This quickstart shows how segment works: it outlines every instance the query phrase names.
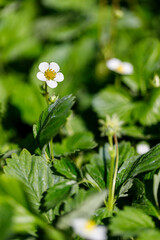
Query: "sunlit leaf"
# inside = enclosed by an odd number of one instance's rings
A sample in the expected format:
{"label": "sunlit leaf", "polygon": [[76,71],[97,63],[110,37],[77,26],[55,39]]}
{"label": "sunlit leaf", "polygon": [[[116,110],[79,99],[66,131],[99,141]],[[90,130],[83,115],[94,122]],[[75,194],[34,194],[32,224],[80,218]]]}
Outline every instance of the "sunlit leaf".
{"label": "sunlit leaf", "polygon": [[61,126],[66,122],[66,118],[69,116],[71,107],[74,103],[74,97],[71,95],[69,95],[62,98],[63,99],[58,99],[55,103],[51,104],[44,110],[40,116],[39,121],[34,126],[34,135],[39,145],[42,147],[47,143],[48,143],[50,139],[56,136]]}

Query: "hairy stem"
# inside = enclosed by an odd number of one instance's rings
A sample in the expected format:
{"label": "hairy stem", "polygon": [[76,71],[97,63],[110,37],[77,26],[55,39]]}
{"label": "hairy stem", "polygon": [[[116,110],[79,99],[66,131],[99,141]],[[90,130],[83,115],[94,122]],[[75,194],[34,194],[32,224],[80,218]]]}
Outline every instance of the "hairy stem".
{"label": "hairy stem", "polygon": [[112,212],[113,204],[112,194],[113,196],[112,191],[113,185],[113,181],[114,167],[115,157],[113,153],[113,140],[111,136],[109,138],[109,142],[111,150],[110,153],[111,157],[110,170],[109,186],[109,193],[108,202],[108,206],[109,210],[111,210]]}

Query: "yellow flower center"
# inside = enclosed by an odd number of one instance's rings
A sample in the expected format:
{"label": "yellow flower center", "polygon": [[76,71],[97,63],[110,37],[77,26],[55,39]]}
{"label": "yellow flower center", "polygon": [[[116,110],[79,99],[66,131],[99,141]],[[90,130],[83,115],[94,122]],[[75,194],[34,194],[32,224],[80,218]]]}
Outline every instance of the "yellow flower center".
{"label": "yellow flower center", "polygon": [[49,80],[53,80],[56,76],[56,72],[54,70],[48,69],[47,69],[44,74],[47,79]]}
{"label": "yellow flower center", "polygon": [[117,72],[122,73],[124,72],[124,69],[123,65],[119,65],[116,69]]}
{"label": "yellow flower center", "polygon": [[95,222],[92,220],[88,220],[90,221],[87,221],[85,225],[85,229],[89,231],[92,231],[96,226]]}

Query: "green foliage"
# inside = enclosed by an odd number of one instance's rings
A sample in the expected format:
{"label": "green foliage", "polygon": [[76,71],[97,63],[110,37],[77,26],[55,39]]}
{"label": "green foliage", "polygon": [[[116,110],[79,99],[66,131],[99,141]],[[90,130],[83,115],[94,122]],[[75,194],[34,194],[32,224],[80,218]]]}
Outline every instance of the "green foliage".
{"label": "green foliage", "polygon": [[80,173],[76,166],[75,166],[74,162],[71,162],[70,159],[65,158],[61,158],[61,160],[55,160],[54,163],[54,167],[57,171],[57,172],[61,174],[67,178],[70,179],[77,180],[77,179],[80,175]]}
{"label": "green foliage", "polygon": [[151,229],[152,230],[143,231],[138,238],[138,240],[148,240],[152,239],[157,240],[160,238],[160,231],[159,230]]}
{"label": "green foliage", "polygon": [[157,207],[159,206],[158,193],[160,181],[160,171],[159,173],[154,175],[153,190],[154,197]]}
{"label": "green foliage", "polygon": [[62,143],[55,143],[53,147],[55,157],[56,156],[58,156],[69,155],[78,151],[83,150],[91,149],[95,147],[96,145],[96,144],[93,138],[93,134],[89,132],[78,132],[80,133],[75,133],[75,134],[68,137],[63,140]]}
{"label": "green foliage", "polygon": [[125,207],[124,210],[118,212],[116,217],[112,218],[110,229],[114,235],[119,235],[127,237],[133,237],[138,235],[143,231],[145,230],[154,228],[154,223],[151,218],[142,211],[142,210],[129,207]]}
{"label": "green foliage", "polygon": [[136,176],[141,173],[148,171],[155,170],[153,169],[158,169],[160,166],[159,156],[160,146],[158,143],[156,146],[152,148],[149,152],[141,156],[137,157],[130,158],[125,161],[120,168],[118,172],[117,185],[119,185],[121,184],[128,179]]}
{"label": "green foliage", "polygon": [[24,149],[20,154],[20,156],[15,155],[17,154],[12,154],[12,158],[8,159],[7,160],[7,165],[4,170],[6,174],[6,175],[11,176],[21,181],[25,186],[25,188],[29,195],[28,195],[33,208],[38,211],[40,205],[40,201],[43,193],[44,192],[50,187],[53,186],[53,185],[56,180],[53,175],[49,167],[46,162],[42,157],[32,156],[28,151]]}
{"label": "green foliage", "polygon": [[45,206],[47,210],[51,208],[54,208],[57,204],[61,204],[62,200],[63,202],[65,198],[66,199],[67,195],[68,197],[73,183],[70,181],[65,180],[59,183],[55,184],[54,185],[54,186],[48,189],[50,190],[47,191],[47,195],[45,197],[45,202],[44,206]]}
{"label": "green foliage", "polygon": [[13,213],[13,208],[7,203],[3,202],[1,198],[0,199],[0,224],[1,240],[7,239],[5,238],[9,237],[11,230],[12,221]]}
{"label": "green foliage", "polygon": [[100,155],[96,154],[92,156],[91,155],[91,159],[90,164],[88,164],[86,165],[86,169],[90,176],[98,185],[101,189],[104,189],[106,184],[105,183],[107,179],[105,178],[108,176],[105,176],[105,170],[104,163]]}
{"label": "green foliage", "polygon": [[101,206],[106,196],[106,191],[101,192],[97,192],[93,191],[95,192],[90,192],[89,196],[87,197],[83,203],[84,204],[79,205],[76,209],[61,218],[58,224],[60,228],[64,228],[68,226],[74,219],[79,218],[90,218],[93,214],[95,210]]}
{"label": "green foliage", "polygon": [[[159,126],[160,114],[160,52],[159,5],[158,1],[147,0],[140,3],[134,0],[131,4],[119,2],[117,6],[115,1],[77,0],[44,0],[40,1],[26,0],[21,1],[13,0],[0,0],[0,7],[0,134],[0,240],[34,240],[38,239],[53,240],[75,240],[81,238],[71,226],[76,218],[94,219],[96,223],[104,225],[108,230],[107,239],[124,240],[134,238],[138,240],[160,239],[160,232],[158,228],[158,222],[160,218],[159,198],[160,166],[160,130]],[[55,62],[59,64],[60,70],[64,75],[64,81],[54,89],[46,88],[49,97],[57,96],[59,99],[47,106],[44,98],[42,82],[37,79],[38,65],[42,62]],[[98,123],[100,118],[105,119],[107,115],[111,116],[115,114],[123,121],[121,138],[118,135],[118,145],[119,155],[116,151],[116,136],[111,139],[101,138]],[[133,74],[119,74],[106,67],[106,61],[112,58],[118,58],[133,65]],[[143,155],[138,155],[135,150],[138,141],[145,141],[150,145],[151,150]],[[116,180],[112,175],[112,167],[118,166]],[[110,186],[115,182],[116,183],[112,198]],[[72,96],[76,96],[77,101],[74,107],[74,112],[70,111],[76,98]],[[31,127],[34,123],[33,131],[36,142],[34,141]],[[110,198],[113,203],[113,209],[110,203]],[[119,158],[118,164],[115,160]],[[54,138],[53,142],[49,141]]]}
{"label": "green foliage", "polygon": [[62,98],[63,99],[59,99],[54,103],[49,105],[42,113],[37,124],[34,125],[34,135],[40,147],[42,147],[47,143],[48,143],[50,139],[56,136],[61,126],[66,122],[66,118],[69,116],[70,112],[70,110],[74,102],[74,97],[71,95],[67,96]]}
{"label": "green foliage", "polygon": [[[149,215],[152,216],[159,218],[159,213],[152,203],[147,197],[146,194],[145,185],[138,179],[134,179],[132,189],[133,193],[133,199],[132,206],[133,206],[142,210]],[[148,190],[149,192],[149,189]]]}

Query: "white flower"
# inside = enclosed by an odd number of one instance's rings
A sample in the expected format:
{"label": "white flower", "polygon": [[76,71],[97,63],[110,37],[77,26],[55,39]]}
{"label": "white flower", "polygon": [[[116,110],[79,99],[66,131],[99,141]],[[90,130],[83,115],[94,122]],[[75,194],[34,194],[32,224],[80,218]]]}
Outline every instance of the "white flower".
{"label": "white flower", "polygon": [[104,226],[97,226],[94,221],[85,219],[83,218],[76,218],[78,219],[74,219],[71,225],[73,228],[76,234],[77,234],[83,238],[85,238],[91,240],[106,240],[107,238],[106,234],[107,230]]}
{"label": "white flower", "polygon": [[158,75],[156,74],[153,79],[152,81],[152,85],[157,88],[160,87],[160,79]]}
{"label": "white flower", "polygon": [[131,64],[127,62],[122,62],[121,60],[114,58],[111,59],[106,62],[106,66],[111,70],[120,74],[127,75],[129,75],[133,73],[133,68],[132,64]]}
{"label": "white flower", "polygon": [[41,71],[37,73],[37,78],[42,81],[45,81],[49,87],[54,88],[58,86],[57,82],[62,82],[64,80],[64,76],[60,71],[59,73],[60,68],[58,64],[54,62],[51,62],[50,64],[46,62],[43,62],[39,64],[39,69]]}
{"label": "white flower", "polygon": [[150,149],[150,148],[149,144],[144,142],[139,142],[141,143],[137,144],[136,149],[137,153],[141,155],[142,154],[147,153]]}

